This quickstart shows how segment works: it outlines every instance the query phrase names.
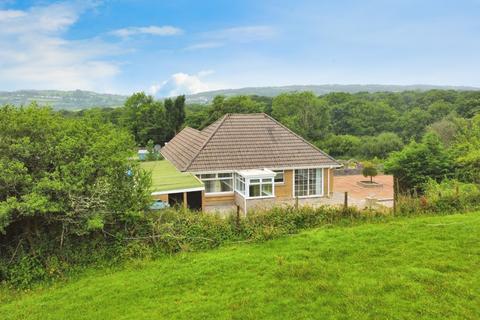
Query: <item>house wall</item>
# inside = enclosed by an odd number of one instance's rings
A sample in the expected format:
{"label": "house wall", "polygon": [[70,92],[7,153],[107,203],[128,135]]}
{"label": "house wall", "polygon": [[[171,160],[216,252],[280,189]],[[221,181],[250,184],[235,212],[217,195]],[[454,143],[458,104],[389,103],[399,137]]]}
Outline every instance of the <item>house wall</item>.
{"label": "house wall", "polygon": [[153,198],[156,200],[161,200],[165,202],[168,202],[168,194],[164,194],[160,195],[153,195]]}
{"label": "house wall", "polygon": [[323,172],[324,184],[324,196],[326,197],[330,197],[333,193],[333,169],[331,169],[325,168]]}
{"label": "house wall", "polygon": [[235,205],[239,206],[241,211],[244,212],[245,212],[245,208],[246,202],[242,195],[237,192],[236,191],[234,196],[235,200]]}
{"label": "house wall", "polygon": [[293,196],[293,170],[285,170],[284,173],[284,183],[282,184],[275,184],[275,194],[276,198],[281,198],[279,199],[288,198],[292,198]]}
{"label": "house wall", "polygon": [[[295,198],[293,193],[294,175],[294,170],[284,170],[284,184],[275,184],[275,198],[265,199],[247,199],[247,209],[258,208],[263,208],[270,207],[276,204],[283,204],[287,203],[294,204]],[[241,196],[234,193],[223,195],[212,195],[204,194],[204,206],[226,206],[239,205],[243,211],[244,203],[243,199]],[[330,197],[333,193],[333,169],[324,168],[323,172],[324,186],[324,197]],[[304,199],[305,200],[299,199],[299,203],[314,201],[315,197],[310,200]]]}
{"label": "house wall", "polygon": [[205,194],[204,199],[204,205],[209,206],[227,205],[231,205],[234,204],[235,200],[235,196],[233,192],[228,194],[222,195],[213,195]]}

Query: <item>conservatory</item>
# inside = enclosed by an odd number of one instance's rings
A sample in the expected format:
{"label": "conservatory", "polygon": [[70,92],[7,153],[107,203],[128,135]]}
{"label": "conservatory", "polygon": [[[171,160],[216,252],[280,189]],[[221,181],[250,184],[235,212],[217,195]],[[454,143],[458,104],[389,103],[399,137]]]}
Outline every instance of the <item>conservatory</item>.
{"label": "conservatory", "polygon": [[275,196],[274,184],[274,180],[276,173],[270,170],[266,169],[252,169],[250,170],[240,170],[236,172],[235,179],[235,191],[240,194],[243,198],[248,199],[270,198]]}

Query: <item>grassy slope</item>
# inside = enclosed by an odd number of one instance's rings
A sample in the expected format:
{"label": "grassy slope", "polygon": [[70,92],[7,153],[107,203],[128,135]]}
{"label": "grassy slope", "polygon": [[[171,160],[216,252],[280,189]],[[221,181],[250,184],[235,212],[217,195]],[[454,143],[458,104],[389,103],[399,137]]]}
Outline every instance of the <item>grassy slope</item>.
{"label": "grassy slope", "polygon": [[480,213],[472,214],[404,219],[385,224],[367,224],[351,228],[339,227],[310,231],[294,236],[259,244],[234,245],[210,252],[181,254],[175,257],[134,266],[109,274],[104,271],[95,271],[79,280],[24,294],[14,301],[6,302],[0,306],[1,319],[150,319],[170,318],[189,319],[221,318],[228,319],[286,318],[299,319],[326,318],[353,319],[388,319],[443,318],[480,319]]}

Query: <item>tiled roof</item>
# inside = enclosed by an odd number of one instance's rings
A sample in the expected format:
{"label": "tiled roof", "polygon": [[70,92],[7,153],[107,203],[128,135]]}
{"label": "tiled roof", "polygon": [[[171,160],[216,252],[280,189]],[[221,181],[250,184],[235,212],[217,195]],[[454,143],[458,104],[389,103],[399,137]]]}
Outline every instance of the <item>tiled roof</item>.
{"label": "tiled roof", "polygon": [[199,172],[225,170],[234,170],[264,168],[286,168],[320,166],[339,166],[338,162],[331,157],[288,129],[268,115],[263,114],[228,114],[203,130],[199,131],[188,127],[183,130],[161,149],[161,153],[181,171]]}

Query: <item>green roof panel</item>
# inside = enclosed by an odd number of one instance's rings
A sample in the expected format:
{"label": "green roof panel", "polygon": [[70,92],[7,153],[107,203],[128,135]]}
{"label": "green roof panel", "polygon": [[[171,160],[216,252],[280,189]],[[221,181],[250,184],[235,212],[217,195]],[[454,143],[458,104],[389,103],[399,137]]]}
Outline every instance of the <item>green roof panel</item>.
{"label": "green roof panel", "polygon": [[147,171],[150,171],[152,175],[152,192],[164,192],[195,188],[202,188],[203,186],[200,180],[196,178],[193,174],[179,171],[167,160],[161,160],[159,161],[150,161],[141,163],[141,168]]}

